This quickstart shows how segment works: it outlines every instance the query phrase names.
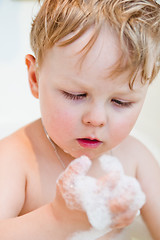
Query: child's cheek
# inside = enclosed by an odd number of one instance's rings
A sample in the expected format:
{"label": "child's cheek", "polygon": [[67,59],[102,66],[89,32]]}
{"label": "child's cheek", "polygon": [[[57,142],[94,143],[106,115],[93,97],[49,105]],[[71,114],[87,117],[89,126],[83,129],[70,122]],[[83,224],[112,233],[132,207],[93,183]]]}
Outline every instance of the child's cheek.
{"label": "child's cheek", "polygon": [[54,125],[55,125],[62,130],[69,133],[69,132],[75,128],[76,121],[76,117],[74,113],[70,112],[69,112],[66,110],[60,111],[62,110],[57,110],[54,115],[53,117],[54,121]]}
{"label": "child's cheek", "polygon": [[116,143],[118,144],[119,143],[128,136],[128,135],[132,129],[135,123],[136,119],[132,118],[131,119],[127,118],[125,119],[119,119],[121,120],[117,121],[116,122],[113,126],[112,132],[111,134],[115,142]]}

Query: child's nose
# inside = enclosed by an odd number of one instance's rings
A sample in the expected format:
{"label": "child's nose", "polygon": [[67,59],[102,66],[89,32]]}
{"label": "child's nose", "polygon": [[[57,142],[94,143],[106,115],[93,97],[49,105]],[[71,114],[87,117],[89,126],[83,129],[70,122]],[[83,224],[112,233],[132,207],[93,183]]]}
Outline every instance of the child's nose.
{"label": "child's nose", "polygon": [[105,126],[105,125],[107,121],[107,115],[105,107],[101,106],[97,105],[99,106],[93,106],[91,107],[83,114],[82,119],[83,124],[92,126],[97,127],[101,127]]}

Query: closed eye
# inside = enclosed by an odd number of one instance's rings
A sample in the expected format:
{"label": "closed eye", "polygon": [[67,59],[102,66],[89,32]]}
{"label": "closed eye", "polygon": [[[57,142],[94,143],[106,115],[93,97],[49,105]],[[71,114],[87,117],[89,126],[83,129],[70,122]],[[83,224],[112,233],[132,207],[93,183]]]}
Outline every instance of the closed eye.
{"label": "closed eye", "polygon": [[73,100],[81,100],[85,98],[86,98],[87,94],[85,93],[76,94],[63,91],[62,90],[63,95],[68,99]]}
{"label": "closed eye", "polygon": [[131,102],[123,101],[116,99],[112,99],[111,102],[113,102],[116,106],[121,107],[125,107],[123,108],[127,107],[131,107],[133,103]]}

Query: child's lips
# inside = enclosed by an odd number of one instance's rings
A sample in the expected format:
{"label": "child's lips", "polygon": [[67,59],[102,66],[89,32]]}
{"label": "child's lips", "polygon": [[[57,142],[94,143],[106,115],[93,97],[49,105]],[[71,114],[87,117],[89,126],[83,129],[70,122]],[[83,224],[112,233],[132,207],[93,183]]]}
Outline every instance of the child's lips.
{"label": "child's lips", "polygon": [[96,139],[84,138],[81,138],[77,139],[78,142],[82,147],[87,148],[96,148],[100,145],[103,144],[101,143],[103,142]]}

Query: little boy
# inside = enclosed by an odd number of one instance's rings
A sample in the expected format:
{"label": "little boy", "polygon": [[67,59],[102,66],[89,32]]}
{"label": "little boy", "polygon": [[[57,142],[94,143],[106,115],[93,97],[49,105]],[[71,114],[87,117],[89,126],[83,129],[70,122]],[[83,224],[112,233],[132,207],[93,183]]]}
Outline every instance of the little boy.
{"label": "little boy", "polygon": [[[12,239],[20,240],[27,239],[47,240],[54,239],[63,240],[69,238],[73,232],[90,230],[91,225],[84,211],[68,208],[61,194],[59,184],[56,185],[56,181],[67,166],[71,166],[67,176],[75,174],[76,169],[69,164],[75,159],[84,155],[91,159],[92,163],[90,175],[98,179],[101,177],[101,171],[97,160],[101,155],[106,154],[117,157],[122,164],[125,174],[138,180],[146,197],[146,203],[141,210],[142,216],[155,240],[160,240],[160,190],[159,186],[160,180],[160,169],[153,157],[145,147],[135,139],[129,136],[143,105],[148,87],[159,71],[160,51],[159,41],[160,37],[160,7],[154,0],[137,0],[133,1],[127,0],[45,0],[37,16],[33,22],[31,34],[31,45],[35,56],[26,55],[26,63],[28,70],[28,77],[31,91],[34,97],[39,98],[41,113],[41,119],[29,124],[1,141],[0,148],[0,238],[5,240]],[[117,205],[116,214],[122,213],[123,216],[113,223],[113,231],[98,239],[113,239],[119,230],[131,222],[136,214],[134,211],[130,216],[124,215],[128,206],[126,201],[120,211],[121,205]]]}

